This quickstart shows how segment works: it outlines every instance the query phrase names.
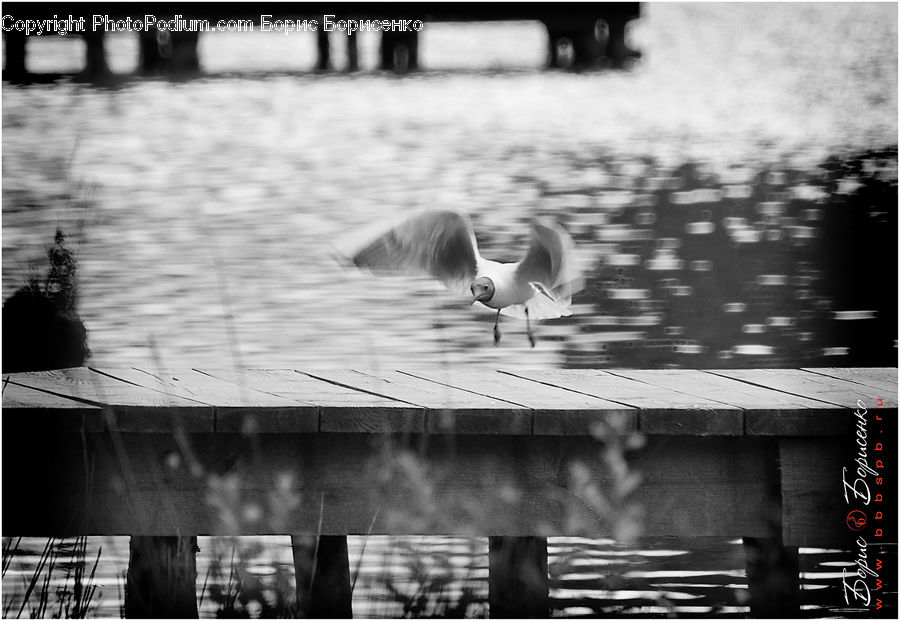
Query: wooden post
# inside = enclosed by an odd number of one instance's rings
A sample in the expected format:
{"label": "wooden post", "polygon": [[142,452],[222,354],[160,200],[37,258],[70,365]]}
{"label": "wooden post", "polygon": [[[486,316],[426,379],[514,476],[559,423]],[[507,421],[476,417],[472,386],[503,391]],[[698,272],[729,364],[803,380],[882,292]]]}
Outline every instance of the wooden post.
{"label": "wooden post", "polygon": [[[783,440],[766,449],[771,451],[767,460],[767,479],[780,482],[770,489],[766,512],[767,520],[767,531],[763,537],[743,537],[743,542],[752,616],[762,618],[790,618],[800,616],[799,550],[797,546],[784,546],[783,528],[785,505],[783,490],[785,486],[784,475],[792,469],[791,451],[784,446],[793,446],[792,442]],[[839,496],[839,491],[835,490],[835,497]]]}
{"label": "wooden post", "polygon": [[350,33],[347,38],[347,51],[348,59],[347,72],[353,72],[359,70],[358,55],[358,39],[357,32],[355,31]]}
{"label": "wooden post", "polygon": [[380,69],[385,70],[392,70],[398,73],[404,73],[418,69],[418,32],[414,31],[404,32],[382,32],[380,52]]}
{"label": "wooden post", "polygon": [[88,30],[83,35],[86,49],[85,56],[85,68],[82,74],[82,79],[92,82],[96,82],[101,81],[109,77],[110,71],[108,67],[105,55],[104,35],[103,31],[96,31]]}
{"label": "wooden post", "polygon": [[628,60],[642,57],[641,53],[628,47],[625,40],[625,31],[628,20],[626,16],[613,16],[606,20],[608,27],[608,35],[606,47],[606,55],[609,59],[613,68],[623,68]]}
{"label": "wooden post", "polygon": [[751,616],[759,618],[795,618],[800,616],[799,552],[797,546],[783,546],[780,536],[775,536],[768,538],[744,537],[743,542],[746,559],[746,567],[750,597]]}
{"label": "wooden post", "polygon": [[489,537],[489,601],[491,618],[545,618],[549,616],[549,581],[547,559],[547,539],[542,537]]}
{"label": "wooden post", "polygon": [[172,48],[171,57],[171,72],[177,75],[187,75],[199,72],[200,67],[198,48],[200,32],[185,31],[187,32],[177,32],[171,33],[171,44]]}
{"label": "wooden post", "polygon": [[548,35],[548,57],[548,67],[553,68],[561,68],[561,61],[558,52],[561,34],[551,28],[549,24],[546,24]]}
{"label": "wooden post", "polygon": [[125,617],[130,618],[198,618],[196,590],[196,554],[198,550],[196,537],[166,537],[132,536],[130,543],[130,556],[125,596]]}
{"label": "wooden post", "polygon": [[328,33],[323,29],[317,31],[317,48],[318,54],[316,68],[317,71],[328,71],[330,64],[330,48],[329,44]]}
{"label": "wooden post", "polygon": [[[602,56],[603,50],[595,32],[594,22],[575,25],[546,24],[548,32],[550,56],[550,67],[557,68],[587,69],[594,67]],[[571,58],[565,59],[560,56],[560,48],[564,40],[571,45]]]}
{"label": "wooden post", "polygon": [[23,83],[27,80],[26,57],[26,37],[23,32],[13,31],[4,34],[5,62],[3,73],[3,79],[14,84],[19,84]]}
{"label": "wooden post", "polygon": [[292,536],[292,549],[295,568],[298,607],[301,615],[308,618],[352,618],[352,597],[347,542],[346,536],[319,536],[318,538],[306,536]]}
{"label": "wooden post", "polygon": [[171,32],[152,29],[148,31],[142,31],[139,35],[139,47],[140,51],[139,72],[144,76],[160,75],[183,76],[198,72],[200,68],[198,50],[199,32]]}
{"label": "wooden post", "polygon": [[143,30],[138,33],[139,60],[138,71],[141,75],[147,76],[156,75],[159,71],[159,67],[161,58],[155,30]]}

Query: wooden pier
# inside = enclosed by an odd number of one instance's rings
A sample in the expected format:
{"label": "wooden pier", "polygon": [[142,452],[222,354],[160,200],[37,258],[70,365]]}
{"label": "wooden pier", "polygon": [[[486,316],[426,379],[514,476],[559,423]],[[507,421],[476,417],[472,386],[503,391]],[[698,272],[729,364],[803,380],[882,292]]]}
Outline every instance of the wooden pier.
{"label": "wooden pier", "polygon": [[[750,547],[766,541],[795,554],[798,546],[848,546],[842,467],[854,468],[860,401],[866,404],[868,418],[897,416],[897,368],[728,370],[385,371],[177,370],[76,369],[3,375],[3,534],[37,536],[116,535],[183,541],[204,534],[290,534],[296,538],[295,558],[303,557],[302,542],[316,539],[333,560],[345,557],[347,534],[435,534],[491,537],[491,611],[493,616],[542,616],[547,606],[546,537],[557,535],[610,536],[638,514],[642,536],[743,537]],[[751,590],[766,588],[765,568],[752,567]],[[614,467],[607,451],[618,446],[627,471]],[[346,561],[327,564],[333,577],[347,574]],[[599,489],[606,499],[605,508],[592,501],[590,489]]]}
{"label": "wooden pier", "polygon": [[60,36],[55,32],[28,35],[14,25],[51,19],[84,18],[86,29],[65,35],[82,37],[85,44],[85,66],[78,79],[102,84],[111,77],[105,50],[105,26],[93,27],[92,16],[99,13],[113,23],[128,19],[139,22],[151,14],[161,23],[174,23],[177,27],[170,30],[153,26],[137,32],[139,54],[137,74],[141,76],[164,76],[180,79],[201,75],[202,65],[197,49],[202,31],[179,26],[207,21],[211,30],[220,23],[243,21],[259,31],[262,26],[261,16],[267,14],[269,21],[317,21],[315,31],[293,32],[293,36],[315,36],[318,55],[316,71],[331,70],[329,36],[347,36],[348,71],[358,70],[357,35],[344,26],[343,32],[332,27],[326,32],[325,15],[335,22],[362,21],[417,22],[417,29],[380,30],[379,69],[403,73],[418,69],[419,35],[426,31],[428,24],[440,22],[538,21],[546,26],[548,37],[548,65],[555,68],[588,69],[602,65],[619,69],[641,54],[626,45],[626,25],[640,16],[640,4],[633,2],[490,4],[467,3],[310,3],[178,3],[152,2],[135,5],[112,3],[101,5],[62,2],[51,5],[12,2],[4,4],[5,45],[3,79],[14,84],[40,81],[47,77],[30,73],[27,68],[27,40],[35,36]]}

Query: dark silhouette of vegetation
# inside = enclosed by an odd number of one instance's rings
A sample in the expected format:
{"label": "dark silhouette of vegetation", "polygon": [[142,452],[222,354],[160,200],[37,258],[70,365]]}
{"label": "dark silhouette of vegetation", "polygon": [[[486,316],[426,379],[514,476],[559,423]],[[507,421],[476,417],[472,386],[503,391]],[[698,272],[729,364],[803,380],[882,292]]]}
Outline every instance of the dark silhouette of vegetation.
{"label": "dark silhouette of vegetation", "polygon": [[77,261],[74,253],[66,244],[66,237],[62,230],[57,230],[54,244],[48,252],[50,267],[43,282],[35,278],[16,290],[12,296],[4,302],[2,320],[3,344],[3,373],[37,371],[83,366],[89,354],[86,329],[78,314]]}
{"label": "dark silhouette of vegetation", "polygon": [[[99,548],[91,564],[87,555],[87,537],[81,536],[69,540],[53,538],[47,540],[42,551],[38,556],[36,567],[25,583],[25,591],[21,598],[11,597],[6,600],[2,613],[3,618],[21,618],[26,614],[31,618],[87,618],[95,601],[97,587],[95,577],[103,547]],[[20,546],[22,538],[3,540],[3,579],[17,556],[28,556]],[[53,585],[54,572],[63,576],[63,583]]]}

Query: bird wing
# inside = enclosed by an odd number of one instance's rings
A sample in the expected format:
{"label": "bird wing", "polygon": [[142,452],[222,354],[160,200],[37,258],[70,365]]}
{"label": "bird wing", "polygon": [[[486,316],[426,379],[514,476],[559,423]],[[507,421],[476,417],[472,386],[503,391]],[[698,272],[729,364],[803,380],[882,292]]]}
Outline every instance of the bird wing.
{"label": "bird wing", "polygon": [[535,220],[532,224],[532,236],[529,248],[524,258],[517,264],[515,278],[518,283],[538,283],[551,294],[551,298],[559,302],[568,303],[572,295],[583,287],[583,282],[574,260],[574,243],[566,231],[555,224],[542,220]]}
{"label": "bird wing", "polygon": [[352,255],[353,265],[377,269],[416,271],[427,273],[441,281],[450,289],[462,293],[467,292],[476,275],[479,258],[476,241],[469,218],[463,213],[451,210],[423,212],[407,219],[378,236]]}

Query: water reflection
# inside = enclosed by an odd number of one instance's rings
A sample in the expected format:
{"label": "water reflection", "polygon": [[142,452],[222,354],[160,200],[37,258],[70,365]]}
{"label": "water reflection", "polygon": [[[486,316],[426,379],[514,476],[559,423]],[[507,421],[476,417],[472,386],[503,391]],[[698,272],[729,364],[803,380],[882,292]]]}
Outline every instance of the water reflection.
{"label": "water reflection", "polygon": [[[551,607],[553,616],[577,617],[654,615],[669,614],[688,616],[747,617],[748,596],[741,541],[711,540],[701,546],[677,544],[669,540],[650,540],[638,546],[622,546],[612,541],[563,537],[551,538],[548,549],[551,584]],[[446,537],[374,537],[350,537],[348,543],[351,572],[356,581],[353,596],[354,616],[364,618],[401,618],[404,610],[404,596],[421,593],[420,614],[445,612],[467,601],[465,616],[478,618],[487,615],[487,540]],[[222,607],[209,590],[216,582],[210,578],[211,566],[221,562],[226,572],[234,571],[260,587],[268,603],[276,602],[278,589],[292,592],[294,571],[289,537],[256,537],[230,538],[200,537],[197,584],[200,618],[216,618]],[[845,551],[801,547],[802,609],[811,616],[866,617],[869,611],[843,608],[840,583],[841,571],[854,565]],[[91,537],[85,555],[92,561],[100,550],[103,561],[92,581],[98,588],[93,600],[90,617],[120,617],[125,572],[128,562],[128,537]],[[28,537],[20,542],[21,553],[13,556],[4,580],[4,608],[22,603],[22,579],[30,579],[36,569],[37,555],[24,552],[43,548],[44,540]],[[52,589],[67,587],[61,571],[50,583]],[[259,608],[236,603],[238,610],[253,617]],[[438,588],[420,591],[424,581],[430,580]]]}
{"label": "water reflection", "polygon": [[[890,287],[890,258],[895,247],[896,151],[892,149],[811,164],[792,161],[729,164],[709,159],[674,166],[641,151],[644,143],[625,140],[632,153],[617,154],[564,124],[538,130],[528,122],[543,116],[524,94],[547,99],[547,80],[583,96],[588,86],[575,76],[425,77],[389,85],[377,78],[199,82],[177,86],[153,82],[110,94],[71,87],[4,91],[4,298],[20,283],[60,223],[86,222],[80,248],[84,319],[98,364],[146,366],[153,336],[166,366],[219,364],[238,355],[249,366],[378,366],[403,367],[411,361],[509,366],[817,364],[827,348],[849,348],[841,364],[880,364],[892,358],[890,295],[873,297],[860,287],[870,265],[885,266],[882,287]],[[470,210],[485,257],[511,261],[524,250],[530,217],[551,216],[573,233],[588,280],[573,319],[539,326],[540,347],[524,358],[523,338],[512,337],[497,350],[484,344],[485,325],[471,317],[467,305],[433,286],[415,299],[404,294],[411,283],[403,280],[362,281],[333,262],[332,242],[386,215],[416,208],[462,206]],[[368,109],[336,110],[361,88],[369,92]],[[852,258],[846,248],[852,237],[873,241]],[[238,337],[238,353],[226,342],[227,315]],[[836,321],[835,311],[868,311],[858,319]],[[865,338],[876,335],[863,358],[853,357]],[[410,107],[423,100],[438,104],[412,116]],[[473,104],[475,93],[493,102],[487,110]],[[242,106],[222,104],[240,91]],[[227,309],[219,283],[227,286]],[[508,105],[516,114],[498,115]]]}

